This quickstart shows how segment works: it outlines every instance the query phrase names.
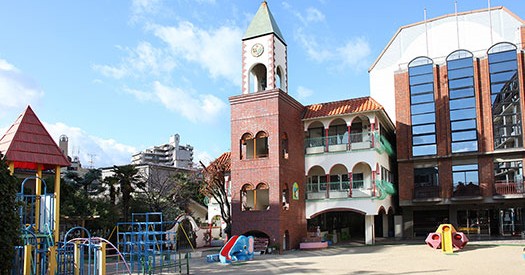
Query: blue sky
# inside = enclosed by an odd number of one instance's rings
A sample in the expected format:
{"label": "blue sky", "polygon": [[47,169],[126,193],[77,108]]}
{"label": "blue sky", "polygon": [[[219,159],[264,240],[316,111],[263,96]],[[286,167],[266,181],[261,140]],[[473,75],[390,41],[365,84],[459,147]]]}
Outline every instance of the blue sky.
{"label": "blue sky", "polygon": [[[167,143],[171,134],[180,133],[182,143],[194,146],[196,160],[211,161],[230,148],[230,110],[228,97],[241,94],[241,38],[260,4],[261,0],[145,0],[123,1],[98,0],[86,1],[20,1],[0,2],[0,136],[30,104],[56,141],[62,133],[70,137],[70,155],[78,155],[84,166],[102,167],[129,163],[132,154],[149,147]],[[304,105],[369,95],[368,68],[393,36],[400,26],[422,21],[425,7],[429,18],[454,13],[454,0],[348,1],[344,0],[270,1],[268,3],[288,45],[289,93]],[[521,0],[491,0],[491,6],[505,6],[521,18],[525,18],[525,6]],[[458,12],[487,8],[488,0],[458,0]]]}

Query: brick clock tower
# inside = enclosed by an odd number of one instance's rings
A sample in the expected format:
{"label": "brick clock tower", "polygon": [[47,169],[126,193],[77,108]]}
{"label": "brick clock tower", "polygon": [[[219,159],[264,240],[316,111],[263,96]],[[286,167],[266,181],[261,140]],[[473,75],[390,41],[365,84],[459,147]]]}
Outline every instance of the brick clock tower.
{"label": "brick clock tower", "polygon": [[306,236],[305,193],[304,129],[301,118],[304,107],[287,93],[288,88],[287,69],[287,48],[286,43],[266,3],[263,2],[249,26],[242,40],[242,94],[230,97],[231,111],[231,142],[232,218],[232,235],[244,234],[268,238],[270,245],[278,245],[281,250],[298,248],[301,241]]}

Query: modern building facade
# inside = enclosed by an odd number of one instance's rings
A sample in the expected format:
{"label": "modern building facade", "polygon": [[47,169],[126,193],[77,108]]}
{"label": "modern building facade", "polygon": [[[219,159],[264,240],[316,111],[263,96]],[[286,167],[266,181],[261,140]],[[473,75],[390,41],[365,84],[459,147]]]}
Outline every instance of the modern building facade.
{"label": "modern building facade", "polygon": [[231,176],[232,234],[249,234],[268,238],[271,244],[278,244],[282,250],[298,248],[300,243],[306,239],[308,230],[314,231],[318,228],[334,241],[348,239],[352,236],[370,244],[374,242],[376,233],[386,236],[393,226],[393,218],[388,219],[387,214],[393,217],[394,209],[392,200],[394,164],[388,154],[388,139],[392,140],[394,126],[381,105],[369,97],[304,106],[288,94],[287,45],[267,5],[263,2],[248,28],[242,40],[242,91],[240,95],[230,97],[231,111]]}
{"label": "modern building facade", "polygon": [[520,235],[525,229],[525,191],[523,179],[523,163],[525,156],[523,144],[524,71],[525,22],[503,7],[494,8],[447,15],[400,28],[370,69],[371,96],[381,94],[382,102],[389,113],[395,113],[397,145],[397,160],[399,173],[399,202],[402,212],[404,237],[410,238],[424,236],[435,229],[439,223],[449,222],[472,237],[495,237]]}
{"label": "modern building facade", "polygon": [[170,136],[169,143],[149,148],[132,156],[131,163],[135,165],[148,164],[154,164],[182,168],[193,168],[193,147],[189,145],[180,145],[180,135],[178,134]]}

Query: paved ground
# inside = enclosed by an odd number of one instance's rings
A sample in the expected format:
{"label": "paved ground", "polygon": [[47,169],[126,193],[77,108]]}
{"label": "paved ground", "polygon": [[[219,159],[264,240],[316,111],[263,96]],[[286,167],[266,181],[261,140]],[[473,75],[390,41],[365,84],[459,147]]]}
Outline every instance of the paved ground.
{"label": "paved ground", "polygon": [[507,275],[518,274],[525,274],[525,260],[523,255],[525,246],[525,242],[521,241],[506,242],[471,242],[462,250],[456,252],[452,255],[447,255],[438,250],[432,249],[425,244],[384,244],[371,246],[353,245],[334,247],[325,250],[307,251],[288,251],[282,255],[258,255],[251,261],[232,264],[206,263],[206,257],[190,259],[190,274],[338,274],[363,274],[368,275],[391,274],[452,274],[456,275],[469,274],[503,274]]}

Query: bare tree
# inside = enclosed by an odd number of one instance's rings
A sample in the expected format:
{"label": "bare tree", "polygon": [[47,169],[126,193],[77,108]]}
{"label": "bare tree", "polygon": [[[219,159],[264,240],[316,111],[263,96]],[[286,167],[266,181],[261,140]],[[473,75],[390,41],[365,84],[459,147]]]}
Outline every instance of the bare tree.
{"label": "bare tree", "polygon": [[200,191],[203,195],[214,199],[219,205],[221,212],[221,216],[226,225],[225,233],[231,236],[231,206],[228,194],[229,189],[226,180],[226,176],[230,174],[231,160],[230,152],[229,152],[222,155],[211,163],[206,167],[202,162],[200,163],[203,167],[204,183],[201,187]]}
{"label": "bare tree", "polygon": [[162,212],[168,220],[173,220],[179,215],[183,213],[188,213],[188,207],[192,199],[196,201],[202,201],[199,197],[199,188],[201,184],[198,171],[178,170],[171,168],[154,165],[150,165],[147,169],[142,170],[140,173],[145,184],[141,190],[140,196],[146,207],[151,211],[158,212]]}

